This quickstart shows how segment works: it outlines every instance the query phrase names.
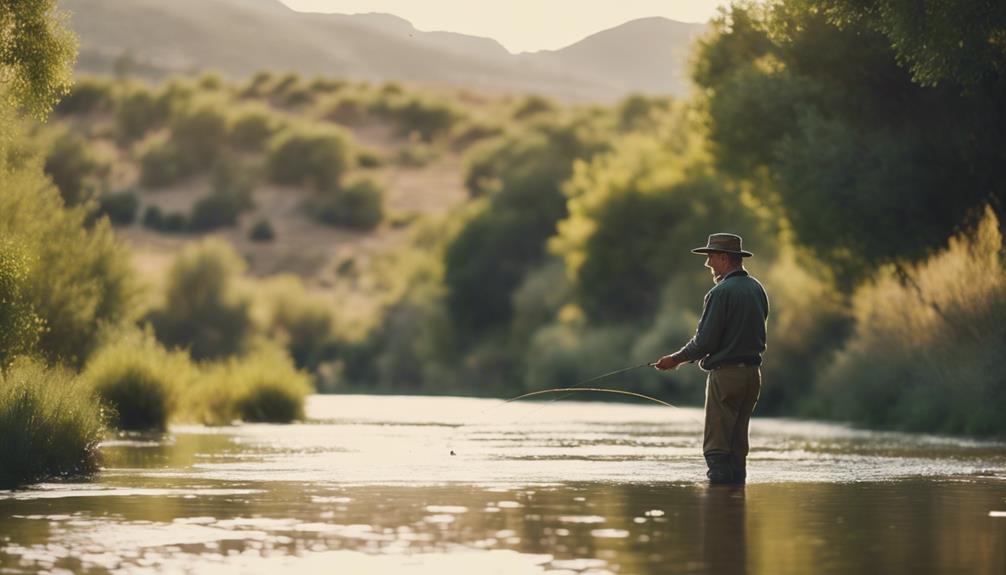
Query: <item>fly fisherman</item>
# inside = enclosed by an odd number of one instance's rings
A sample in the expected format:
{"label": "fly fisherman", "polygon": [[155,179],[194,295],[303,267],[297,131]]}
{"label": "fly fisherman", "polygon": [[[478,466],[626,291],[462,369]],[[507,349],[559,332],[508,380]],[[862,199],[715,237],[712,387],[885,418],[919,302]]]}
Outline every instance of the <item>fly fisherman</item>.
{"label": "fly fisherman", "polygon": [[761,386],[761,356],[766,348],[766,323],[769,312],[769,303],[764,287],[743,268],[743,258],[754,255],[742,249],[742,237],[733,234],[717,233],[709,236],[706,246],[690,250],[694,253],[707,256],[705,266],[713,272],[715,286],[705,295],[702,313],[695,335],[677,352],[663,357],[653,366],[660,370],[672,370],[682,363],[698,361],[701,368],[708,372],[705,405],[705,422],[703,451],[708,467],[707,475],[711,483],[743,483],[746,478],[746,457],[749,451],[748,434],[750,418],[759,397]]}

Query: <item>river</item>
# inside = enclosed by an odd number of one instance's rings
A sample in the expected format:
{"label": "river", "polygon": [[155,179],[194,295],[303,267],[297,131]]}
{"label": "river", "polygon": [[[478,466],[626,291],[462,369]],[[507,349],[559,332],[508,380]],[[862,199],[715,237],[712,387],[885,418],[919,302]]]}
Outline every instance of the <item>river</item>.
{"label": "river", "polygon": [[104,470],[91,482],[44,484],[24,491],[0,491],[0,573],[279,573],[638,574],[662,573],[837,574],[1006,574],[1006,443],[864,431],[839,425],[755,417],[747,487],[707,486],[701,454],[701,410],[646,405],[572,402],[515,402],[451,397],[311,396],[307,422],[291,425],[175,426],[165,435],[121,435],[103,443]]}

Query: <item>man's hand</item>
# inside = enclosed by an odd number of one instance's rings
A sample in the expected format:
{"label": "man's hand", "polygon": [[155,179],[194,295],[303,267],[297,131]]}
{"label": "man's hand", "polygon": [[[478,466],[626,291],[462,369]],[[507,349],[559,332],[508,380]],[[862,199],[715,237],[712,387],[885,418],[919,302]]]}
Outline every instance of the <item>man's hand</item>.
{"label": "man's hand", "polygon": [[669,370],[673,370],[683,362],[674,359],[671,355],[661,357],[656,363],[650,364],[656,369],[663,371]]}

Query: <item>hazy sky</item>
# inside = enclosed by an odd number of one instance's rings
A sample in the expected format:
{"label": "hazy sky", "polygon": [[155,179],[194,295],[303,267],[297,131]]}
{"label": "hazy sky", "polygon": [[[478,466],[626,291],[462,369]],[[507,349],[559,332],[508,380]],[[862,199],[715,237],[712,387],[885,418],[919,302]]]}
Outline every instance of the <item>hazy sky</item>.
{"label": "hazy sky", "polygon": [[704,22],[714,15],[719,5],[726,4],[728,0],[281,0],[287,5],[301,11],[351,13],[381,12],[393,14],[409,20],[417,29],[426,31],[441,30],[494,38],[512,52],[530,51],[565,47],[593,33],[642,17],[661,16],[684,22]]}

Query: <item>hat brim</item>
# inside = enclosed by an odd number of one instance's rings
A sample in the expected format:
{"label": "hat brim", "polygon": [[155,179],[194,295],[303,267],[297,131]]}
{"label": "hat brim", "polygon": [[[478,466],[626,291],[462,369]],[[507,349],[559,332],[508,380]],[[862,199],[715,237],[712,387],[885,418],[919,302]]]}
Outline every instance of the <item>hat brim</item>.
{"label": "hat brim", "polygon": [[744,250],[738,251],[733,251],[704,247],[700,247],[691,250],[691,253],[702,255],[706,255],[712,253],[725,253],[739,255],[743,257],[752,257],[753,253]]}

